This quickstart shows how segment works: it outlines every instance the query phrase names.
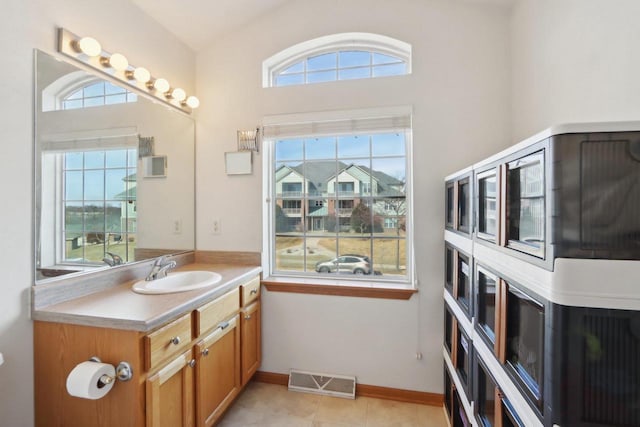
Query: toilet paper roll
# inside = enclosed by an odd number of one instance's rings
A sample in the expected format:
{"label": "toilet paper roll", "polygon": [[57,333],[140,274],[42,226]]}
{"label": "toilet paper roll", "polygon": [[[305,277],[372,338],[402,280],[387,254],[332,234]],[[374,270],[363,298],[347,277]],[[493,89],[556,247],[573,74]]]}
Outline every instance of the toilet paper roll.
{"label": "toilet paper roll", "polygon": [[104,375],[114,378],[115,374],[115,368],[109,364],[90,361],[85,361],[75,366],[68,376],[66,383],[67,390],[70,395],[77,397],[96,400],[105,396],[111,389],[115,382],[115,378],[110,384],[103,384],[99,379]]}

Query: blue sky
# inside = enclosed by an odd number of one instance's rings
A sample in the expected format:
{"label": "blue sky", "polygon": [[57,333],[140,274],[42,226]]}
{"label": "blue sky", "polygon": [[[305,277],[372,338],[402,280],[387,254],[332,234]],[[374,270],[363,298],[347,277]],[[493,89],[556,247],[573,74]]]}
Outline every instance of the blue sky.
{"label": "blue sky", "polygon": [[275,146],[275,156],[276,162],[285,162],[292,165],[296,165],[304,161],[323,160],[333,160],[337,158],[346,163],[357,163],[369,167],[370,157],[372,164],[372,169],[383,172],[400,180],[404,180],[406,175],[405,141],[403,133],[384,133],[384,134],[296,139],[278,140]]}
{"label": "blue sky", "polygon": [[112,150],[108,151],[94,151],[65,153],[65,200],[94,200],[113,199],[116,194],[123,192],[126,188],[123,179],[128,175],[136,172],[137,160],[137,150]]}
{"label": "blue sky", "polygon": [[375,52],[361,51],[343,51],[341,52],[332,52],[307,58],[286,68],[276,78],[276,86],[282,86],[300,84],[305,84],[305,70],[306,72],[306,83],[315,83],[339,80],[343,80],[400,75],[406,74],[406,64],[399,58]]}

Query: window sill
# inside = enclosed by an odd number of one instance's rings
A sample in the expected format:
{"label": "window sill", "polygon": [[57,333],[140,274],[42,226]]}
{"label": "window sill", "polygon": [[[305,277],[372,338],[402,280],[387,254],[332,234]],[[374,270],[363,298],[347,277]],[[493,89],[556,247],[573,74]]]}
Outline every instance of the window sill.
{"label": "window sill", "polygon": [[418,292],[417,288],[407,285],[384,283],[363,283],[351,281],[324,280],[318,279],[296,278],[270,277],[266,277],[261,282],[269,292],[280,292],[323,295],[357,297],[387,299],[404,300],[410,299],[413,294]]}

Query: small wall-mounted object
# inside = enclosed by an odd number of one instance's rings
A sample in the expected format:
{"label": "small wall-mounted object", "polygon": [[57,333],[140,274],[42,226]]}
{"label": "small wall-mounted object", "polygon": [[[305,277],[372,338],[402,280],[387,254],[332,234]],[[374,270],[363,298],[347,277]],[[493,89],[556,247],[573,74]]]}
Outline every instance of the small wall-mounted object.
{"label": "small wall-mounted object", "polygon": [[241,130],[237,131],[237,135],[238,151],[254,151],[258,152],[259,150],[258,144],[259,140],[260,132],[260,128],[258,127],[253,130]]}
{"label": "small wall-mounted object", "polygon": [[226,175],[235,175],[252,174],[252,151],[239,151],[237,152],[226,152],[225,157]]}
{"label": "small wall-mounted object", "polygon": [[149,137],[143,137],[140,135],[138,135],[138,157],[141,159],[147,157],[154,156],[155,152],[155,142],[153,136]]}
{"label": "small wall-mounted object", "polygon": [[190,114],[199,104],[198,98],[192,95],[188,97],[184,90],[178,87],[172,87],[166,79],[153,77],[146,68],[132,66],[125,56],[119,53],[110,53],[103,50],[101,44],[95,39],[91,37],[80,37],[63,28],[58,29],[58,52],[59,52],[129,86],[162,102]]}
{"label": "small wall-mounted object", "polygon": [[143,165],[143,178],[162,178],[166,177],[168,160],[166,154],[161,156],[155,156],[145,157],[142,159]]}

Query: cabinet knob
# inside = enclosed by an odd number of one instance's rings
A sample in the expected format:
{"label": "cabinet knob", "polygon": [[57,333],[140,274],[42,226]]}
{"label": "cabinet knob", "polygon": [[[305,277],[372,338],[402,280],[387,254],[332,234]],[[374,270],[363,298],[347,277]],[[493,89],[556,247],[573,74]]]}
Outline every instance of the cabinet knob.
{"label": "cabinet knob", "polygon": [[189,367],[193,368],[196,364],[196,363],[195,359],[191,359],[193,360],[190,360],[189,364],[188,362]]}
{"label": "cabinet knob", "polygon": [[229,325],[231,323],[227,322],[223,322],[218,325],[218,328],[222,330],[226,329]]}
{"label": "cabinet knob", "polygon": [[202,352],[201,352],[203,356],[208,356],[209,354],[209,350],[208,348],[204,348],[206,349],[202,350]]}
{"label": "cabinet knob", "polygon": [[257,289],[253,289],[250,291],[250,295],[252,295],[257,294],[258,290]]}
{"label": "cabinet knob", "polygon": [[170,339],[170,344],[176,345],[180,344],[181,340],[179,336],[177,336]]}
{"label": "cabinet knob", "polygon": [[249,314],[245,315],[244,318],[245,320],[249,320],[251,319],[251,315]]}

